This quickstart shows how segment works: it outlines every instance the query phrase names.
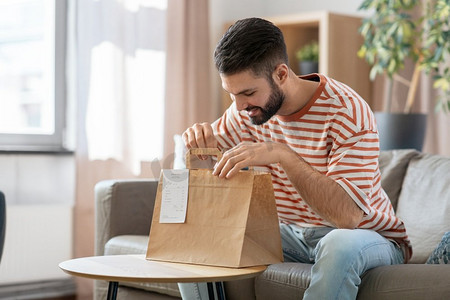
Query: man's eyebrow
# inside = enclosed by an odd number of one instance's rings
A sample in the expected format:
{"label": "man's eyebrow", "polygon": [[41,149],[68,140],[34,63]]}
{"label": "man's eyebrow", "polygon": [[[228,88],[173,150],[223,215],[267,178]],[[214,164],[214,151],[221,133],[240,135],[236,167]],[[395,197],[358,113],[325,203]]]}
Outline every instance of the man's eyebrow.
{"label": "man's eyebrow", "polygon": [[[233,95],[237,95],[246,94],[250,92],[253,92],[257,89],[255,88],[247,88],[249,89],[245,89],[241,91],[236,94]],[[227,93],[232,94],[223,87],[222,87]]]}

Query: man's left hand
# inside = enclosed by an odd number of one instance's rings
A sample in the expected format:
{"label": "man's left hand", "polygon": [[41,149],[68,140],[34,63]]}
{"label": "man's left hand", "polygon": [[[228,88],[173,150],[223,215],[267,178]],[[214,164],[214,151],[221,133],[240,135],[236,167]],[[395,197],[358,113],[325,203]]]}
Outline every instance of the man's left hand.
{"label": "man's left hand", "polygon": [[290,150],[286,145],[272,142],[253,143],[249,142],[243,142],[224,153],[222,159],[218,161],[214,168],[213,174],[223,178],[230,178],[239,172],[241,169],[252,166],[256,166],[267,165],[280,162],[280,156],[283,151]]}

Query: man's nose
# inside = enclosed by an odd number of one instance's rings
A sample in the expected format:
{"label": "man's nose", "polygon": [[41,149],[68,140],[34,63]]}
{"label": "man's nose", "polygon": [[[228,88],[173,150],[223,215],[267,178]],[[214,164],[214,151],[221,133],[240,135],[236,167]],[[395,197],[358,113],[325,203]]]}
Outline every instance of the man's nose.
{"label": "man's nose", "polygon": [[247,102],[244,98],[245,97],[241,97],[238,95],[239,96],[234,96],[234,98],[233,100],[235,101],[237,110],[239,111],[244,110],[248,107],[248,103]]}

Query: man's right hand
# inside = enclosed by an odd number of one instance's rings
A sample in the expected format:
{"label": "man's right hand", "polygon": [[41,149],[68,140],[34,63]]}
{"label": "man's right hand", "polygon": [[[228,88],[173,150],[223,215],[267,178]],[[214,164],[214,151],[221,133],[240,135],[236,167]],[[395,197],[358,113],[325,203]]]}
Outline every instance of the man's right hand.
{"label": "man's right hand", "polygon": [[212,126],[208,123],[196,123],[191,127],[186,130],[182,135],[183,140],[185,145],[188,149],[193,148],[217,148],[218,144],[217,140],[214,136]]}

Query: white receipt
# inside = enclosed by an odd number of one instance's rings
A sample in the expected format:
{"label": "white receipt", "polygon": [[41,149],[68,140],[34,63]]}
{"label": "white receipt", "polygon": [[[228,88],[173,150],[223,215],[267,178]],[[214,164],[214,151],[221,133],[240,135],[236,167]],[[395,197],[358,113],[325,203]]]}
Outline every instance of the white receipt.
{"label": "white receipt", "polygon": [[159,223],[184,223],[186,218],[189,178],[189,170],[187,169],[176,170],[168,169],[164,169],[163,172],[162,199]]}

